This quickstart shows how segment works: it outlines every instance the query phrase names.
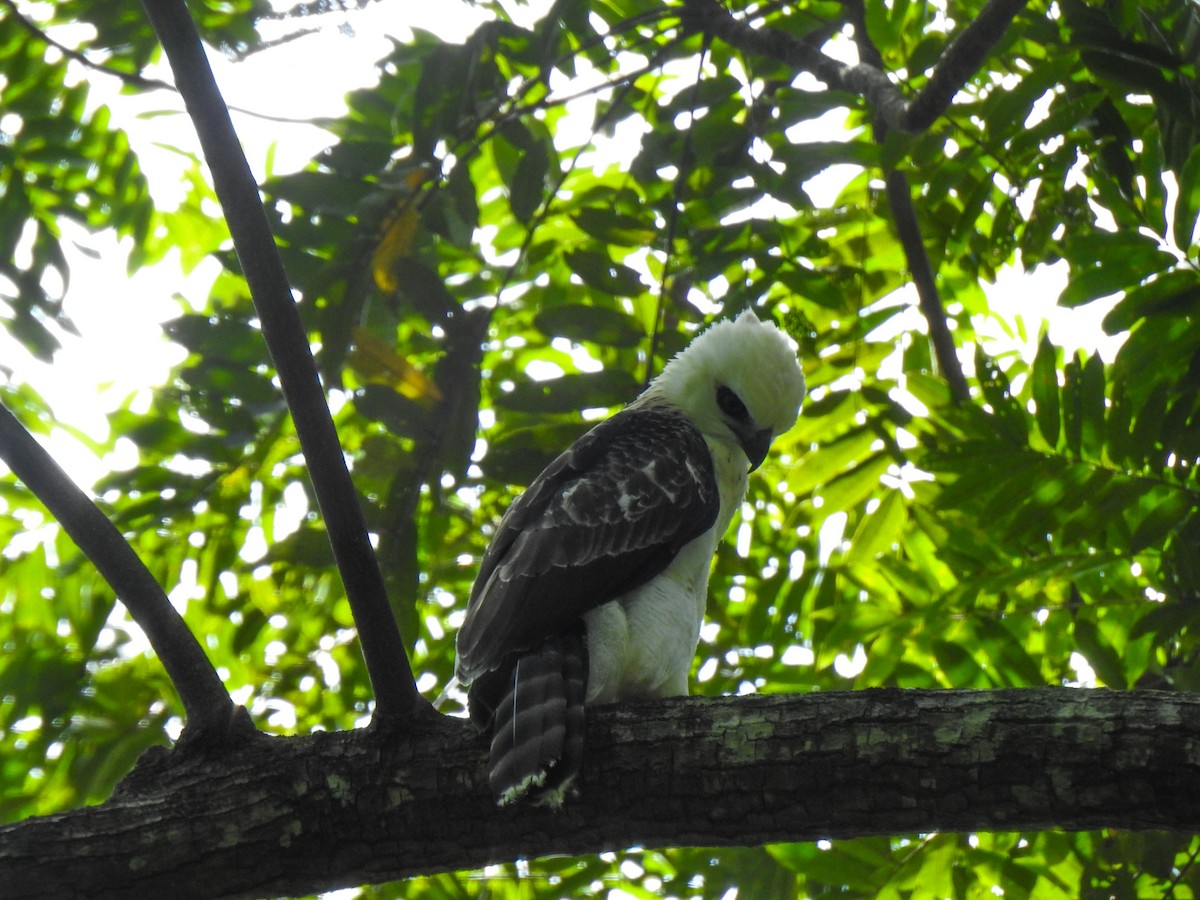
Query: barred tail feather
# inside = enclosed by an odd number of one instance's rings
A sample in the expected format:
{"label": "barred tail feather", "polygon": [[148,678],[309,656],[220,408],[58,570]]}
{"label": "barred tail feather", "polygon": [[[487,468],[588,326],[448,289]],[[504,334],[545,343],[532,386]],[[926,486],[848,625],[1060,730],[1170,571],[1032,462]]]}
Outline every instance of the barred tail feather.
{"label": "barred tail feather", "polygon": [[537,649],[521,655],[514,666],[508,686],[495,711],[490,757],[489,783],[499,805],[505,805],[523,797],[539,805],[560,806],[580,769],[582,756],[587,660],[583,632],[582,627],[550,639]]}

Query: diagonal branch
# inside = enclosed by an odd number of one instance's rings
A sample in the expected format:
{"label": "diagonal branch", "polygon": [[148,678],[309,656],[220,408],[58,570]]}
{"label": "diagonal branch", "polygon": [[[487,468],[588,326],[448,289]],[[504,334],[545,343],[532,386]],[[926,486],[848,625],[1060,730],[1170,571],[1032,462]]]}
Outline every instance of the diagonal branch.
{"label": "diagonal branch", "polygon": [[219,742],[253,733],[253,728],[244,710],[235,706],[203,650],[158,583],[109,519],[76,485],[6,407],[0,406],[0,458],[44,505],[103,576],[143,631],[179,693],[187,718],[186,740]]}
{"label": "diagonal branch", "polygon": [[886,174],[885,185],[894,224],[904,252],[918,297],[918,306],[926,322],[938,370],[949,386],[954,399],[959,402],[970,400],[970,391],[942,303],[934,271],[925,247],[907,175],[902,170],[894,170]]}
{"label": "diagonal branch", "polygon": [[[129,87],[144,90],[164,90],[176,92],[175,86],[163,81],[147,77],[135,72],[125,72],[96,61],[87,55],[56,40],[34,22],[21,13],[14,0],[0,0],[0,4],[7,9],[17,23],[36,40],[58,51],[66,58],[76,62],[91,70],[116,78]],[[263,120],[287,124],[310,124],[310,120],[269,114],[243,107],[233,106],[234,111]],[[303,31],[299,36],[309,33]]]}
{"label": "diagonal branch", "polygon": [[76,62],[88,68],[116,78],[129,86],[141,89],[172,89],[171,85],[156,79],[147,78],[139,73],[127,72],[106,66],[91,59],[87,55],[56,40],[31,20],[21,13],[14,0],[0,0],[2,4],[17,23],[34,39],[56,50],[66,58]]}
{"label": "diagonal branch", "polygon": [[745,53],[772,58],[800,71],[809,72],[832,89],[847,91],[865,97],[874,109],[885,111],[890,119],[901,120],[908,102],[904,96],[880,69],[866,64],[849,65],[827,56],[816,43],[770,28],[756,28],[736,18],[716,0],[684,0],[684,23],[705,34],[719,39]]}
{"label": "diagonal branch", "polygon": [[[969,400],[970,392],[936,282],[935,272],[926,250],[907,174],[898,168],[886,173],[885,186],[894,225],[905,255],[918,297],[918,306],[926,322],[938,370],[948,383],[953,399],[961,403]],[[866,25],[865,7],[862,0],[847,0],[859,55],[868,65],[883,70],[882,56],[870,37]],[[881,145],[887,137],[888,128],[881,115],[876,115],[874,122],[874,138]]]}
{"label": "diagonal branch", "polygon": [[1029,0],[991,0],[944,51],[926,85],[908,105],[902,130],[914,132],[924,132],[947,111],[954,96],[978,70],[987,56],[1002,37],[1016,15],[1027,6]]}
{"label": "diagonal branch", "polygon": [[[767,56],[814,75],[832,88],[864,96],[873,111],[876,141],[882,143],[889,129],[906,132],[924,132],[945,112],[955,94],[977,70],[980,63],[1003,34],[1011,19],[1026,5],[1027,0],[991,0],[979,16],[948,46],[925,88],[911,101],[893,84],[884,71],[882,59],[867,34],[861,1],[848,3],[862,62],[848,66],[824,54],[816,43],[774,29],[754,27],[734,17],[715,0],[684,0],[685,14],[699,31],[720,38],[743,52]],[[938,367],[957,401],[969,399],[969,390],[936,285],[936,278],[923,242],[907,176],[899,169],[886,174],[886,190],[896,227],[918,295],[919,306],[925,318]]]}
{"label": "diagonal branch", "polygon": [[351,607],[376,700],[375,726],[393,727],[426,705],[418,693],[383,581],[296,305],[255,183],[184,0],[144,0],[145,10],[164,48],[178,88],[196,128],[273,361],[307,461],[316,496]]}
{"label": "diagonal branch", "polygon": [[716,0],[684,0],[684,16],[697,30],[720,39],[744,52],[770,57],[795,68],[812,74],[831,88],[858,94],[867,100],[878,119],[889,128],[910,133],[925,132],[946,110],[955,95],[975,73],[983,60],[1003,35],[1008,25],[1029,0],[991,0],[974,20],[947,48],[925,87],[911,100],[891,81],[881,67],[865,61],[855,65],[845,64],[826,55],[814,43],[771,28],[756,28],[736,18]]}

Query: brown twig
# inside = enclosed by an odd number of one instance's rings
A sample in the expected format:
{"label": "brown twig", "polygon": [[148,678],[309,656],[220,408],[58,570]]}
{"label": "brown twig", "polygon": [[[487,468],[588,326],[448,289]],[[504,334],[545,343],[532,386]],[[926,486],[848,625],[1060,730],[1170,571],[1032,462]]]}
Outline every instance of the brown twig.
{"label": "brown twig", "polygon": [[[25,16],[17,9],[14,0],[0,0],[1,4],[9,10],[18,24],[37,40],[57,50],[67,58],[77,62],[89,69],[118,79],[129,86],[145,90],[164,90],[176,93],[176,86],[164,81],[145,77],[139,73],[126,72],[107,66],[92,59],[86,54],[65,45],[53,38]],[[238,106],[229,106],[233,111],[262,120],[284,124],[311,125],[310,119],[281,116],[262,112]]]}
{"label": "brown twig", "polygon": [[908,179],[905,172],[894,170],[886,174],[885,185],[894,224],[906,257],[918,298],[918,306],[926,321],[930,339],[939,371],[948,384],[955,401],[963,402],[970,399],[970,391],[940,297],[933,268],[925,248]]}
{"label": "brown twig", "polygon": [[114,77],[131,86],[144,89],[162,89],[173,90],[173,86],[165,82],[144,77],[139,73],[126,72],[108,67],[89,58],[86,54],[65,45],[53,38],[20,12],[14,0],[0,0],[20,26],[34,38],[49,47],[56,49],[65,57],[93,70]]}

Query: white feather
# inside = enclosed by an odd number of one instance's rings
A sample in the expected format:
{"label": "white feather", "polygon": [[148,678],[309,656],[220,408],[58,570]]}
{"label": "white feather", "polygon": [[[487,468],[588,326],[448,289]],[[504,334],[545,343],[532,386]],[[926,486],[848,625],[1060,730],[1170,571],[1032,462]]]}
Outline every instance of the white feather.
{"label": "white feather", "polygon": [[[720,512],[711,529],[684,546],[668,568],[646,584],[585,614],[589,663],[587,703],[604,703],[624,699],[685,695],[688,691],[688,677],[706,607],[708,578],[717,543],[726,532],[746,493],[748,459],[718,411],[714,398],[717,384],[733,385],[758,425],[784,431],[794,423],[806,387],[789,340],[771,325],[763,325],[749,312],[735,320],[721,323],[699,337],[671,363],[634,405],[669,405],[685,411],[699,428],[711,454],[720,496]],[[696,474],[703,460],[671,459]]]}

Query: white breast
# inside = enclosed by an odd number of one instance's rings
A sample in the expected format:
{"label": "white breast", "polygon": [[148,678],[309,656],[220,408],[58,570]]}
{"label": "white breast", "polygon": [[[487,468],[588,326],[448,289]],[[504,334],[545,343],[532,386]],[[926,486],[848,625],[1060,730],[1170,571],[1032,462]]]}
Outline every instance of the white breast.
{"label": "white breast", "polygon": [[712,557],[746,491],[746,458],[738,448],[710,441],[721,498],[721,508],[714,527],[684,546],[670,566],[650,582],[619,599],[585,613],[589,664],[587,703],[607,703],[619,700],[684,695],[688,694],[688,676],[697,645],[707,599],[707,586]]}

